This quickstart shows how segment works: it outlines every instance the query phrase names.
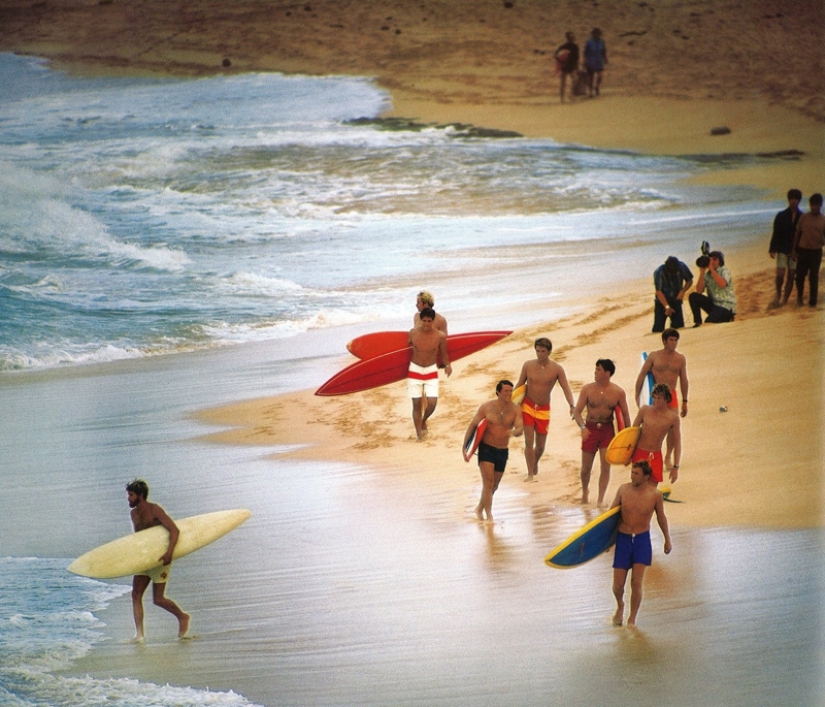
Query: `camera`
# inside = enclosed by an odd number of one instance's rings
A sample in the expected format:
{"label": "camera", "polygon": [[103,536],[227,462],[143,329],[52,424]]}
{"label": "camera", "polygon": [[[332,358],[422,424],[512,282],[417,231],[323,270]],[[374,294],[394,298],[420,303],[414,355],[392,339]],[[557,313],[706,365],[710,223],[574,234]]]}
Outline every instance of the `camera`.
{"label": "camera", "polygon": [[700,268],[707,268],[709,265],[709,259],[710,247],[708,241],[702,241],[700,248],[701,252],[701,256],[696,260],[696,266]]}

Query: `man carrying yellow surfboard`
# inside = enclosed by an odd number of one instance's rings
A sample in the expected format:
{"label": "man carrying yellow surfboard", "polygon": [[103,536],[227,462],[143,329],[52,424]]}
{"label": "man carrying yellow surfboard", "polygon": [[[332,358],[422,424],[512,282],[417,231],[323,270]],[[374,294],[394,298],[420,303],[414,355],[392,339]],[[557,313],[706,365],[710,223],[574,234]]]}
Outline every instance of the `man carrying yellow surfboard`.
{"label": "man carrying yellow surfboard", "polygon": [[137,479],[126,485],[128,503],[131,509],[130,515],[135,532],[160,525],[169,530],[169,542],[167,550],[159,559],[162,565],[152,569],[143,574],[133,576],[132,595],[133,614],[136,630],[135,641],[144,642],[144,621],[143,596],[151,581],[153,587],[153,603],[172,614],[178,619],[179,625],[178,638],[186,638],[191,616],[186,613],[172,600],[165,596],[165,588],[170,575],[172,557],[179,535],[178,527],[162,507],[147,500],[149,489],[145,481]]}

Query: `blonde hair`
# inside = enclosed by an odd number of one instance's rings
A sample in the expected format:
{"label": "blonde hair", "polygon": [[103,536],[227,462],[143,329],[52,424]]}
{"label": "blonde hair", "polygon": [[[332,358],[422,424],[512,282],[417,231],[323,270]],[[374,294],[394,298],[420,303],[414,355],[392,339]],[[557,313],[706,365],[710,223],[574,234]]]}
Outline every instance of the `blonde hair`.
{"label": "blonde hair", "polygon": [[421,300],[425,304],[432,308],[434,305],[434,299],[432,294],[427,291],[423,290],[417,294],[417,298]]}

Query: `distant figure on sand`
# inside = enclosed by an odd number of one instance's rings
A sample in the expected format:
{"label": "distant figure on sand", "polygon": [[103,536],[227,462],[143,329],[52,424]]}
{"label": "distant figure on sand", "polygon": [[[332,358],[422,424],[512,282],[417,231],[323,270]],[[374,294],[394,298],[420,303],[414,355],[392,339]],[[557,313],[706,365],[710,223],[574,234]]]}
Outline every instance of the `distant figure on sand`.
{"label": "distant figure on sand", "polygon": [[624,614],[624,591],[628,572],[631,572],[631,589],[630,610],[627,627],[634,628],[643,595],[643,584],[646,567],[652,564],[652,545],[650,535],[650,522],[654,512],[665,540],[664,553],[669,554],[672,548],[667,519],[665,515],[662,493],[648,482],[652,470],[646,461],[633,462],[631,470],[631,481],[620,486],[611,507],[619,506],[621,515],[614,554],[613,592],[618,606],[612,621],[615,626],[622,626]]}
{"label": "distant figure on sand", "polygon": [[[417,294],[416,303],[417,312],[414,316],[413,326],[417,327],[421,326],[421,319],[420,314],[423,309],[427,308],[431,309],[435,312],[434,307],[434,298],[432,294],[425,290],[423,290]],[[448,329],[447,320],[441,314],[435,313],[434,326],[438,331],[442,331],[446,335],[448,335]]]}
{"label": "distant figure on sand", "polygon": [[[669,328],[662,333],[663,349],[651,353],[647,358],[642,366],[635,385],[635,401],[638,409],[640,405],[640,397],[645,378],[649,372],[653,374],[654,384],[664,383],[668,386],[671,393],[669,407],[675,411],[679,410],[676,388],[678,382],[681,392],[682,399],[680,416],[685,417],[688,411],[688,397],[689,385],[686,360],[685,356],[676,351],[680,335],[677,329]],[[667,450],[665,457],[665,465],[669,470],[672,465],[673,438],[671,432],[668,436]]]}
{"label": "distant figure on sand", "polygon": [[479,520],[493,521],[492,510],[493,496],[497,489],[506,467],[509,451],[509,438],[521,436],[524,431],[521,412],[518,406],[511,401],[513,385],[509,380],[500,380],[496,387],[496,399],[482,404],[471,421],[465,434],[462,448],[466,447],[476,428],[484,418],[488,422],[482,440],[478,447],[478,461],[482,482],[482,488],[480,500],[475,510],[475,514]]}
{"label": "distant figure on sand", "polygon": [[[705,267],[700,266],[699,276],[696,291],[689,295],[689,304],[691,308],[694,320],[694,328],[701,326],[703,309],[708,314],[706,321],[710,323],[733,322],[737,309],[737,301],[733,285],[733,280],[730,271],[725,265],[724,255],[719,251],[711,251],[708,256],[709,264]],[[709,295],[703,294],[706,288]]]}
{"label": "distant figure on sand", "polygon": [[797,261],[796,281],[798,306],[803,306],[804,282],[808,276],[810,289],[809,302],[810,307],[816,307],[818,300],[818,279],[822,261],[823,248],[825,244],[825,216],[821,212],[823,198],[821,194],[815,193],[809,199],[810,212],[801,216],[797,225],[792,255]]}
{"label": "distant figure on sand", "polygon": [[438,359],[440,354],[446,375],[450,377],[452,370],[449,360],[446,334],[434,328],[435,312],[430,308],[425,308],[420,313],[421,325],[410,330],[409,341],[412,348],[407,382],[409,395],[412,402],[412,415],[417,441],[422,441],[427,432],[427,421],[436,408],[438,395]]}
{"label": "distant figure on sand", "polygon": [[574,409],[574,399],[563,367],[549,357],[552,350],[552,343],[547,337],[541,337],[536,340],[534,346],[537,358],[524,363],[516,387],[526,384],[526,391],[522,406],[525,442],[525,458],[527,466],[527,477],[524,481],[534,481],[538,471],[538,463],[545,449],[550,419],[551,392],[558,381],[568,403],[571,414]]}
{"label": "distant figure on sand", "polygon": [[655,292],[653,333],[662,332],[665,328],[667,318],[670,318],[670,324],[672,328],[684,328],[683,300],[686,294],[690,289],[693,283],[693,274],[687,265],[674,256],[669,256],[664,263],[654,271],[654,282]]}
{"label": "distant figure on sand", "polygon": [[[802,197],[801,191],[797,189],[790,189],[787,194],[788,208],[778,213],[774,218],[772,236],[769,247],[769,254],[771,258],[776,260],[776,271],[775,278],[776,296],[770,307],[777,307],[786,304],[793,288],[796,270],[796,260],[791,257],[797,224],[802,213],[799,207]],[[785,277],[787,271],[787,280]]]}
{"label": "distant figure on sand", "polygon": [[133,613],[136,630],[135,640],[142,643],[144,639],[144,623],[143,596],[151,581],[153,588],[153,603],[172,614],[178,619],[179,625],[178,638],[185,638],[189,629],[190,615],[182,611],[176,603],[165,596],[165,589],[171,573],[172,556],[179,536],[178,528],[162,507],[147,500],[149,489],[145,481],[136,479],[126,486],[128,503],[131,509],[130,515],[135,532],[161,525],[169,531],[169,541],[166,553],[158,559],[163,565],[133,577],[132,592]]}
{"label": "distant figure on sand", "polygon": [[566,32],[566,42],[557,48],[554,54],[554,58],[556,62],[557,71],[560,75],[560,98],[562,104],[564,100],[567,79],[570,77],[571,89],[571,97],[572,99],[576,75],[578,71],[579,59],[579,48],[575,41],[575,35],[571,32]]}
{"label": "distant figure on sand", "polygon": [[602,81],[602,74],[605,66],[608,62],[605,44],[601,36],[601,31],[597,26],[591,30],[591,38],[585,43],[584,50],[584,59],[585,67],[588,77],[588,94],[591,98],[600,95],[600,88]]}
{"label": "distant figure on sand", "polygon": [[642,405],[632,425],[641,427],[641,433],[631,461],[646,460],[652,468],[651,483],[657,484],[663,482],[664,462],[661,450],[662,444],[669,435],[673,446],[673,463],[669,468],[670,481],[675,482],[678,478],[681,455],[681,441],[680,418],[676,411],[670,407],[671,393],[668,384],[660,383],[654,386],[652,393],[653,405]]}
{"label": "distant figure on sand", "polygon": [[[581,391],[573,413],[573,418],[581,429],[582,467],[581,465],[582,504],[589,503],[589,486],[592,467],[597,451],[600,455],[600,471],[597,506],[604,507],[604,499],[609,483],[611,470],[606,458],[606,450],[614,435],[613,417],[615,408],[619,406],[625,421],[630,420],[625,391],[610,380],[615,371],[615,365],[611,359],[599,359],[596,363],[594,376],[595,382],[585,385]],[[587,422],[583,421],[582,414],[587,407]]]}

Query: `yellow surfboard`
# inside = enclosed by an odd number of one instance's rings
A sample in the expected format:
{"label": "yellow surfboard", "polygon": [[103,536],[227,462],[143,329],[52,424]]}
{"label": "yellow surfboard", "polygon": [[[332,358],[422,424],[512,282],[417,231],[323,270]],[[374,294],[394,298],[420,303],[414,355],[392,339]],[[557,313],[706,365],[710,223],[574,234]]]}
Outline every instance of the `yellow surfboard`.
{"label": "yellow surfboard", "polygon": [[526,384],[522,384],[522,385],[515,388],[512,393],[511,400],[514,403],[520,406],[523,402],[526,392]]}
{"label": "yellow surfboard", "polygon": [[633,426],[625,428],[616,434],[610,443],[606,451],[606,459],[609,464],[616,465],[628,465],[636,448],[641,432],[641,428],[637,426]]}
{"label": "yellow surfboard", "polygon": [[[72,573],[98,579],[114,578],[144,572],[160,565],[159,558],[167,551],[169,533],[163,526],[155,526],[120,538],[100,546],[75,559],[67,568]],[[251,516],[251,511],[244,509],[236,509],[198,515],[174,521],[179,530],[179,538],[173,554],[173,560],[180,558],[213,542],[237,527]]]}

